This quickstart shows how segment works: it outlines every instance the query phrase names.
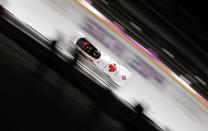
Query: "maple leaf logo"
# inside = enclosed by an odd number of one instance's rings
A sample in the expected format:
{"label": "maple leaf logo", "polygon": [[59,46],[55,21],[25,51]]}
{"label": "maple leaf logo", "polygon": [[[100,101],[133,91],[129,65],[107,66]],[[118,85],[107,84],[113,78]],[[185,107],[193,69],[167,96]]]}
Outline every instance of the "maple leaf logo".
{"label": "maple leaf logo", "polygon": [[109,72],[115,72],[117,68],[116,64],[115,63],[113,64],[109,64]]}

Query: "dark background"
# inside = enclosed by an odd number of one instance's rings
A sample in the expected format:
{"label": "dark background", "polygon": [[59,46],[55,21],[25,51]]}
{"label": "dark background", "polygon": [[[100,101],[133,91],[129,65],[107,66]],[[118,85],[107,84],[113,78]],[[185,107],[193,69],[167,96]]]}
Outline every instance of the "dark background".
{"label": "dark background", "polygon": [[114,131],[127,130],[129,129],[118,121],[113,119],[100,109],[94,102],[94,101],[61,77],[50,68],[26,52],[10,39],[9,39],[4,35],[0,32],[0,40],[1,38],[0,47],[0,80],[1,84],[0,89],[0,104],[1,102],[0,111],[0,120],[1,118],[0,129],[2,131],[12,130],[17,131],[26,131],[49,130],[55,130],[60,131],[69,130],[88,131],[86,130],[98,131],[96,130],[103,131],[110,130]]}

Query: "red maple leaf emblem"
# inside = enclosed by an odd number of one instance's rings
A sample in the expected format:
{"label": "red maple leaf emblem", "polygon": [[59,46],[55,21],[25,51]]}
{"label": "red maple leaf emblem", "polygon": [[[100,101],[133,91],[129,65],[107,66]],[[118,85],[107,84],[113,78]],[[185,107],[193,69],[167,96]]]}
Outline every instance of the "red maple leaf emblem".
{"label": "red maple leaf emblem", "polygon": [[115,63],[113,64],[109,64],[109,72],[115,72],[117,68],[116,64]]}

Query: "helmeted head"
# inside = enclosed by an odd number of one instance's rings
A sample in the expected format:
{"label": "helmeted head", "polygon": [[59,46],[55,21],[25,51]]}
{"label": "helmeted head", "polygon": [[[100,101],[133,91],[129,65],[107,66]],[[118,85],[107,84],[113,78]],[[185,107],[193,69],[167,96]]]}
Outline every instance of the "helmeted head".
{"label": "helmeted head", "polygon": [[80,38],[77,42],[76,44],[78,47],[89,55],[96,59],[100,58],[101,54],[99,50],[95,47],[88,41],[84,38]]}

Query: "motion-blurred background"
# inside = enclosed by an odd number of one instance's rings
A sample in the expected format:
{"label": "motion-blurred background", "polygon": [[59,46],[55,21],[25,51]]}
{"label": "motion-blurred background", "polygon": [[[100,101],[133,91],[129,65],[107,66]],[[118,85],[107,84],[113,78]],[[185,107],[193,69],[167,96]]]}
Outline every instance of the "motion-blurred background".
{"label": "motion-blurred background", "polygon": [[[58,1],[54,0],[0,0],[1,8],[1,19],[0,23],[1,35],[0,53],[1,95],[1,118],[3,122],[1,125],[2,130],[18,130],[22,131],[35,130],[106,130],[141,130],[206,131],[208,128],[208,104],[206,99],[208,98],[208,50],[207,46],[208,38],[208,28],[206,16],[207,9],[204,1],[146,0],[62,0]],[[134,77],[129,82],[126,86],[118,89],[113,87],[107,88],[90,77],[85,71],[76,65],[76,58],[71,61],[63,61],[51,48],[51,40],[67,42],[76,31],[79,31],[86,35],[94,44],[107,53],[113,58],[131,69]],[[165,65],[169,68],[166,72],[159,67],[153,62],[154,60]],[[153,56],[150,59],[141,53],[135,46],[143,50],[148,55]],[[182,85],[174,80],[182,80]],[[134,40],[133,44],[129,44],[129,40]],[[169,75],[173,73],[176,78],[175,79]]]}

